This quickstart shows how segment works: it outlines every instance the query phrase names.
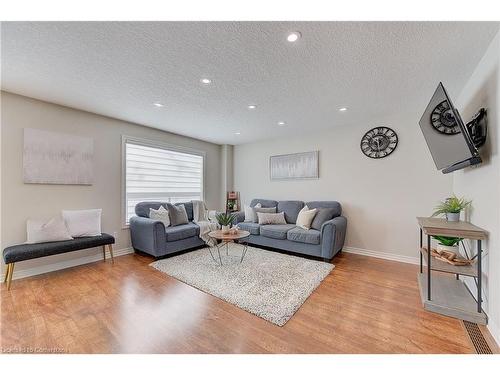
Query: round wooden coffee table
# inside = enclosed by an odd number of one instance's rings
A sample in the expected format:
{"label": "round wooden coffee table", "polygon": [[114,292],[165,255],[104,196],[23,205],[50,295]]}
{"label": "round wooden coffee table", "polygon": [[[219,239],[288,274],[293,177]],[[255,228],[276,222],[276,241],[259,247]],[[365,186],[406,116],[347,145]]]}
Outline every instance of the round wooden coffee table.
{"label": "round wooden coffee table", "polygon": [[216,259],[212,253],[210,246],[209,251],[211,256],[214,261],[222,266],[223,265],[221,256],[220,251],[221,248],[226,247],[226,257],[228,254],[228,243],[232,242],[240,245],[243,247],[240,262],[241,264],[247,252],[248,244],[245,240],[250,236],[250,232],[242,230],[238,230],[235,234],[223,234],[221,230],[215,230],[217,231],[212,231],[208,234],[211,238],[222,241],[218,244],[214,246],[217,250],[219,258],[219,262]]}

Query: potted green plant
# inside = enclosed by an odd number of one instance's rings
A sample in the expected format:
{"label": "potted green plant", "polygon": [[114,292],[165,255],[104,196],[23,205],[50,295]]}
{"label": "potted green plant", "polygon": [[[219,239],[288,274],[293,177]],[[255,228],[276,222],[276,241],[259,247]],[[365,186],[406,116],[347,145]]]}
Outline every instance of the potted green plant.
{"label": "potted green plant", "polygon": [[235,217],[235,215],[230,213],[219,213],[215,216],[218,222],[221,226],[221,231],[222,229],[223,234],[228,234],[230,230],[231,225]]}
{"label": "potted green plant", "polygon": [[453,196],[441,202],[435,207],[435,210],[432,216],[445,215],[446,219],[451,222],[458,222],[460,219],[460,212],[471,204],[471,201],[469,201],[464,198],[460,198]]}
{"label": "potted green plant", "polygon": [[438,243],[436,248],[438,253],[440,253],[444,251],[450,251],[456,253],[458,253],[458,249],[459,243],[464,239],[456,237],[436,236],[432,237],[438,241]]}

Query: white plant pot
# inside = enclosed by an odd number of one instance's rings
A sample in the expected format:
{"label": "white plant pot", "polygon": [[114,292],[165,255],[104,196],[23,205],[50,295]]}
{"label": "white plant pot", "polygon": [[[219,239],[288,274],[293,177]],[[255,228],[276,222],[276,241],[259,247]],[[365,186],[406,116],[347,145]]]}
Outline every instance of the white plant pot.
{"label": "white plant pot", "polygon": [[230,225],[222,225],[221,228],[223,234],[228,234],[230,230]]}
{"label": "white plant pot", "polygon": [[452,222],[456,222],[460,221],[460,212],[458,213],[446,213],[446,217],[447,221]]}
{"label": "white plant pot", "polygon": [[448,246],[440,244],[437,244],[436,248],[438,252],[445,251],[449,251],[454,252],[458,254],[459,248],[459,246],[458,245],[452,246]]}

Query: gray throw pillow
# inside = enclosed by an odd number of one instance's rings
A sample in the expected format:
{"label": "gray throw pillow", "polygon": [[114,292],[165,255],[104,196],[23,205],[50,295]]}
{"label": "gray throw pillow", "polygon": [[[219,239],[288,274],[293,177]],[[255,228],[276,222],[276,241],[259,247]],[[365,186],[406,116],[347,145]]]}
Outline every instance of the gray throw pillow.
{"label": "gray throw pillow", "polygon": [[323,223],[333,218],[335,212],[335,208],[319,208],[319,210],[315,216],[312,222],[311,227],[312,229],[321,230],[321,227]]}
{"label": "gray throw pillow", "polygon": [[258,222],[258,218],[257,213],[276,213],[276,207],[266,208],[261,208],[255,207],[253,208],[254,216],[254,222],[256,223]]}
{"label": "gray throw pillow", "polygon": [[167,207],[169,214],[170,220],[170,224],[171,226],[175,226],[188,223],[188,218],[186,210],[184,205],[182,204],[176,206],[169,203],[167,203]]}
{"label": "gray throw pillow", "polygon": [[259,212],[257,213],[258,219],[258,223],[261,225],[266,225],[271,224],[276,225],[283,224],[287,224],[286,220],[285,219],[284,212],[276,213],[263,213]]}

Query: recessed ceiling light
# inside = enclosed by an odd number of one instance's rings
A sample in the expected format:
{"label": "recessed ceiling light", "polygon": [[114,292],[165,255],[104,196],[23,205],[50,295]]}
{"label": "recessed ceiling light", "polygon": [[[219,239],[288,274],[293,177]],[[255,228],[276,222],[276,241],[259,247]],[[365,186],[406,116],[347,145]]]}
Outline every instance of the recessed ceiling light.
{"label": "recessed ceiling light", "polygon": [[343,107],[338,109],[340,110],[338,111],[342,112],[347,111],[347,108],[345,107]]}
{"label": "recessed ceiling light", "polygon": [[208,78],[203,78],[199,80],[201,81],[200,82],[205,85],[207,85],[211,84],[212,80]]}
{"label": "recessed ceiling light", "polygon": [[279,122],[278,123],[279,126],[284,126],[285,124],[285,122],[281,121]]}
{"label": "recessed ceiling light", "polygon": [[257,105],[253,104],[249,104],[251,105],[248,105],[248,109],[256,109]]}
{"label": "recessed ceiling light", "polygon": [[158,107],[163,107],[164,105],[162,103],[156,102],[152,104],[155,106]]}
{"label": "recessed ceiling light", "polygon": [[287,41],[290,42],[295,42],[301,37],[301,33],[297,31],[293,32],[291,32],[287,37]]}
{"label": "recessed ceiling light", "polygon": [[235,132],[235,135],[240,135],[242,133],[238,132]]}

